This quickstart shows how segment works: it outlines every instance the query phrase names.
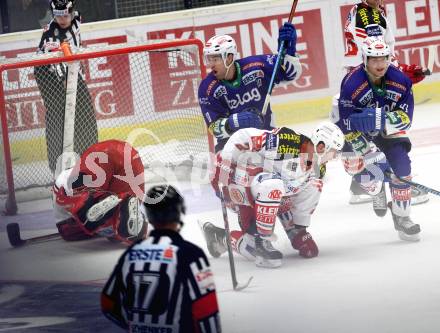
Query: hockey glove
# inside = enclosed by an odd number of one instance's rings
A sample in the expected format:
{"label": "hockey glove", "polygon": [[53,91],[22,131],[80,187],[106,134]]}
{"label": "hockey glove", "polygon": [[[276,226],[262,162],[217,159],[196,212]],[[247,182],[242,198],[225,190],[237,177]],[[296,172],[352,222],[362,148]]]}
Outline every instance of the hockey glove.
{"label": "hockey glove", "polygon": [[319,254],[319,250],[316,244],[311,235],[311,234],[306,231],[306,227],[295,234],[295,235],[291,240],[292,247],[297,250],[299,250],[300,257],[301,256],[305,258],[311,258],[315,257]]}
{"label": "hockey glove", "polygon": [[238,113],[230,115],[226,124],[226,129],[229,134],[231,134],[240,129],[245,128],[255,128],[262,129],[263,125],[262,121],[259,115],[252,112],[246,111],[244,112]]}
{"label": "hockey glove", "polygon": [[425,78],[425,75],[423,69],[419,66],[414,64],[410,65],[404,64],[399,64],[399,68],[403,73],[409,77],[413,84],[415,84],[421,81]]}
{"label": "hockey glove", "polygon": [[379,131],[383,129],[385,125],[385,112],[383,112],[381,108],[362,108],[360,112],[351,114],[348,118],[350,122],[352,130],[361,132],[366,133],[374,131]]}
{"label": "hockey glove", "polygon": [[278,50],[280,47],[281,43],[286,43],[284,44],[285,50],[285,54],[290,54],[288,55],[294,56],[296,52],[296,47],[297,35],[296,30],[293,24],[287,22],[280,28],[279,32],[278,45]]}

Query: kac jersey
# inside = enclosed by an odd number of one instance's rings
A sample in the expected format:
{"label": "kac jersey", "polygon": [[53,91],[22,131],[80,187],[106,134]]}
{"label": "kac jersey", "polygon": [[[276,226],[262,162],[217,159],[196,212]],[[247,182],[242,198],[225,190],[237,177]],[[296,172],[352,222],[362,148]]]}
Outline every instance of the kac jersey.
{"label": "kac jersey", "polygon": [[246,185],[246,176],[241,176],[240,170],[246,170],[248,166],[261,167],[264,173],[270,173],[272,178],[278,178],[283,181],[285,189],[285,195],[297,194],[313,179],[319,178],[319,171],[318,165],[313,163],[314,147],[310,140],[307,136],[297,133],[290,129],[285,127],[281,127],[270,131],[251,128],[240,129],[233,134],[227,142],[220,154],[223,161],[231,161],[237,165],[236,171],[234,177],[234,183],[241,185]]}
{"label": "kac jersey", "polygon": [[[263,107],[276,60],[277,55],[262,55],[252,56],[236,60],[235,64],[237,72],[237,78],[233,81],[217,80],[214,74],[210,73],[201,83],[198,92],[199,102],[206,124],[214,134],[215,130],[216,121],[221,118],[228,118],[230,115],[248,111],[260,114]],[[293,65],[287,69],[281,66],[278,71],[274,82],[289,81],[296,79],[297,70]],[[272,112],[269,106],[263,120],[263,129],[270,129],[274,127],[272,119]],[[227,138],[218,138],[218,145],[222,147]]]}
{"label": "kac jersey", "polygon": [[177,232],[170,230],[157,230],[152,231],[147,239],[128,248],[119,260],[102,292],[101,305],[104,314],[118,325],[132,332],[152,332],[185,333],[200,332],[215,333],[221,331],[217,300],[213,275],[206,257],[202,250],[193,244],[184,240]]}
{"label": "kac jersey", "polygon": [[[360,65],[345,76],[341,84],[339,103],[339,114],[334,116],[337,124],[345,134],[352,132],[349,117],[352,113],[360,111],[361,108],[380,108],[387,113],[387,119],[386,128],[393,128],[392,132],[388,131],[387,135],[407,130],[411,125],[414,107],[414,100],[411,80],[394,65],[389,66],[383,78],[381,87],[374,87],[369,80],[367,73],[363,65]],[[373,138],[380,133],[370,133]]]}
{"label": "kac jersey", "polygon": [[346,45],[346,50],[344,58],[344,67],[349,69],[362,63],[362,54],[361,47],[366,37],[371,36],[382,36],[385,42],[390,48],[392,57],[394,54],[394,50],[395,38],[384,10],[373,8],[363,3],[354,5],[350,11],[346,20],[344,29]]}

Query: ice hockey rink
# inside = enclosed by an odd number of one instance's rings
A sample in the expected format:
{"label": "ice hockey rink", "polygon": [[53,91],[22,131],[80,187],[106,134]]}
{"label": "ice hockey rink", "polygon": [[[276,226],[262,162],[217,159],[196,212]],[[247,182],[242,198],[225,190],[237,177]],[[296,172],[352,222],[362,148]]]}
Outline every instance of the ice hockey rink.
{"label": "ice hockey rink", "polygon": [[[440,266],[438,258],[440,251],[440,237],[439,198],[431,194],[429,203],[413,207],[412,219],[422,227],[421,241],[413,243],[399,240],[393,225],[390,212],[383,218],[376,217],[370,204],[348,205],[350,178],[344,173],[340,160],[329,164],[321,199],[309,229],[320,249],[319,257],[312,259],[303,259],[292,249],[279,223],[274,230],[279,239],[273,244],[284,253],[283,266],[277,269],[262,269],[236,254],[235,261],[239,282],[244,282],[252,276],[253,280],[247,289],[237,292],[232,290],[229,262],[226,254],[217,259],[210,258],[215,276],[223,329],[225,333],[294,332],[314,333],[335,332],[341,333],[394,332],[438,332],[440,325]],[[9,245],[5,231],[6,223],[19,222],[24,238],[31,237],[56,231],[49,200],[20,204],[20,214],[12,217],[1,217],[0,230],[0,332],[119,332],[116,328],[100,314],[99,295],[102,286],[125,247],[102,239],[68,243],[60,239],[14,249]],[[416,105],[411,138],[414,146],[411,153],[414,181],[440,190],[440,179],[438,174],[440,147],[440,105]],[[206,250],[206,245],[197,221],[210,221],[219,226],[223,226],[220,204],[209,185],[176,183],[184,195],[188,208],[182,235]],[[316,123],[304,123],[292,127],[308,134]],[[237,228],[236,217],[229,211],[230,223]]]}

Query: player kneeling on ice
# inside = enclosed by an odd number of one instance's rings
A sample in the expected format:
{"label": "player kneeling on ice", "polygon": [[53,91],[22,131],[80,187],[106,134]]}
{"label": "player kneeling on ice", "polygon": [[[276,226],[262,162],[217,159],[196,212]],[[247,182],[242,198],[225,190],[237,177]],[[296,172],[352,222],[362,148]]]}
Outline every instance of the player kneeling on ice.
{"label": "player kneeling on ice", "polygon": [[[411,80],[395,66],[390,63],[390,49],[381,38],[367,37],[362,47],[364,64],[358,67],[344,77],[342,82],[339,103],[339,119],[337,123],[345,134],[347,144],[344,150],[352,153],[345,155],[344,167],[350,174],[354,174],[356,180],[373,198],[373,208],[378,216],[384,216],[387,211],[387,200],[384,182],[389,181],[390,190],[392,198],[391,209],[395,228],[398,232],[401,239],[408,240],[419,240],[420,226],[412,222],[410,218],[411,202],[411,190],[410,185],[400,182],[398,178],[411,180],[411,162],[408,154],[411,148],[411,143],[406,132],[411,127],[414,105]],[[393,174],[389,180],[385,175],[391,175],[391,170]]]}
{"label": "player kneeling on ice", "polygon": [[[231,237],[234,249],[247,258],[255,261],[257,266],[266,267],[279,267],[282,263],[282,253],[274,248],[269,240],[273,233],[276,217],[279,217],[293,247],[302,257],[311,258],[318,255],[318,248],[307,228],[310,224],[311,216],[318,203],[323,185],[320,176],[320,166],[336,156],[337,152],[341,150],[344,144],[344,135],[337,126],[329,122],[324,122],[317,127],[310,138],[285,127],[279,128],[269,131],[251,128],[240,130],[233,134],[219,155],[213,185],[222,196],[229,207],[234,207],[238,213],[239,223],[242,231],[231,231]],[[203,227],[211,255],[218,257],[227,250],[225,230],[206,222]]]}
{"label": "player kneeling on ice", "polygon": [[86,239],[98,235],[129,243],[145,238],[147,230],[147,222],[144,214],[142,201],[144,194],[144,167],[137,151],[126,142],[117,140],[109,140],[92,145],[82,154],[80,159],[73,168],[62,171],[58,177],[53,187],[55,216],[57,220],[57,227],[64,240],[71,241]]}

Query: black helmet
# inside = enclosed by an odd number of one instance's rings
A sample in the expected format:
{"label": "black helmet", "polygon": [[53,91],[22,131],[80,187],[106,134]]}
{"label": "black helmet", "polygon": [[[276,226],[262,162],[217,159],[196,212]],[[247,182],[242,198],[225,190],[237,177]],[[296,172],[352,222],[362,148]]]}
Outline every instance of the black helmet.
{"label": "black helmet", "polygon": [[172,185],[159,185],[151,188],[147,193],[144,203],[146,209],[147,217],[150,223],[157,224],[176,222],[183,224],[181,220],[181,214],[185,214],[186,209],[183,197],[179,193]]}
{"label": "black helmet", "polygon": [[72,13],[74,8],[75,2],[75,0],[51,0],[50,4],[50,8],[53,15],[56,16],[61,16]]}

